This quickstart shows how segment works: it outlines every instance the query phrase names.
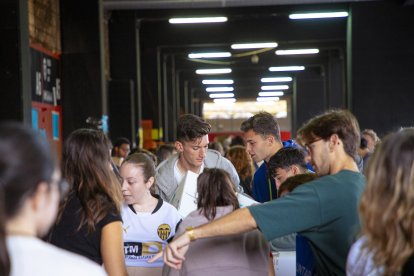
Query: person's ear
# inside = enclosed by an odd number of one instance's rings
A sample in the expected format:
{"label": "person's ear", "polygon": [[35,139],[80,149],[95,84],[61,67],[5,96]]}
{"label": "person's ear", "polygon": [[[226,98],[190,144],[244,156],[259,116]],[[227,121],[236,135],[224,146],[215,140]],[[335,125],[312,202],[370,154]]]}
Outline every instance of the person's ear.
{"label": "person's ear", "polygon": [[341,141],[338,135],[336,134],[332,134],[329,139],[329,147],[331,151],[337,146],[339,146]]}
{"label": "person's ear", "polygon": [[175,143],[175,147],[178,152],[180,153],[184,151],[183,145],[180,141],[176,141]]}
{"label": "person's ear", "polygon": [[153,184],[154,184],[155,180],[155,179],[152,175],[147,181],[145,184],[148,189],[150,189]]}
{"label": "person's ear", "polygon": [[46,182],[42,182],[37,186],[36,190],[33,195],[31,204],[33,211],[36,211],[43,208],[43,206],[47,203],[48,199],[48,197],[47,197],[50,192],[50,188],[48,184]]}
{"label": "person's ear", "polygon": [[293,175],[296,175],[301,173],[298,167],[299,166],[293,165],[289,168],[292,170]]}
{"label": "person's ear", "polygon": [[275,137],[271,135],[267,135],[266,140],[267,140],[269,144],[273,144],[275,140],[274,138]]}

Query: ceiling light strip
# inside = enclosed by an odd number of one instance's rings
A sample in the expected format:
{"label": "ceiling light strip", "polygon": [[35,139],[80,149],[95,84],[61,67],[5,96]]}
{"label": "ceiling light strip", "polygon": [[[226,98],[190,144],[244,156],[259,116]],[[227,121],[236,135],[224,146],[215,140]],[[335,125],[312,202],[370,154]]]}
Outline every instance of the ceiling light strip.
{"label": "ceiling light strip", "polygon": [[211,52],[207,53],[191,53],[187,56],[192,59],[203,58],[218,58],[231,57],[231,53],[229,52]]}
{"label": "ceiling light strip", "polygon": [[236,99],[234,98],[227,98],[223,99],[214,99],[214,103],[222,103],[227,104],[236,102]]}
{"label": "ceiling light strip", "polygon": [[234,88],[232,87],[207,87],[206,90],[208,92],[230,92],[234,91]]}
{"label": "ceiling light strip", "polygon": [[252,43],[236,44],[232,44],[231,47],[233,49],[251,49],[268,48],[274,48],[278,46],[279,45],[275,42],[266,42],[262,43]]}
{"label": "ceiling light strip", "polygon": [[232,72],[233,71],[229,68],[221,68],[217,69],[200,69],[196,70],[196,74],[227,74]]}
{"label": "ceiling light strip", "polygon": [[208,97],[213,98],[232,98],[234,97],[234,93],[213,93],[208,95],[210,96]]}
{"label": "ceiling light strip", "polygon": [[206,85],[217,84],[234,84],[234,81],[230,79],[212,79],[208,80],[203,80],[202,83]]}
{"label": "ceiling light strip", "polygon": [[305,67],[303,66],[280,66],[276,67],[271,67],[270,66],[269,71],[275,72],[288,71],[298,71],[305,70]]}
{"label": "ceiling light strip", "polygon": [[272,82],[290,82],[292,81],[292,77],[270,77],[266,78],[261,78],[261,82],[267,83]]}
{"label": "ceiling light strip", "polygon": [[283,50],[279,50],[275,51],[276,55],[293,55],[310,54],[315,54],[319,53],[319,49],[314,48],[312,49],[297,49]]}
{"label": "ceiling light strip", "polygon": [[284,92],[282,91],[265,91],[267,92],[262,91],[257,94],[261,97],[266,97],[283,96],[284,94]]}
{"label": "ceiling light strip", "polygon": [[261,90],[284,90],[289,89],[289,86],[287,85],[271,85],[269,86],[261,86]]}
{"label": "ceiling light strip", "polygon": [[346,17],[348,16],[348,12],[313,12],[311,13],[298,13],[290,14],[289,17],[291,19],[313,19],[332,18],[337,18]]}
{"label": "ceiling light strip", "polygon": [[191,24],[196,23],[194,24],[201,23],[216,23],[227,22],[227,17],[194,17],[190,18],[173,18],[169,19],[169,23],[172,24]]}

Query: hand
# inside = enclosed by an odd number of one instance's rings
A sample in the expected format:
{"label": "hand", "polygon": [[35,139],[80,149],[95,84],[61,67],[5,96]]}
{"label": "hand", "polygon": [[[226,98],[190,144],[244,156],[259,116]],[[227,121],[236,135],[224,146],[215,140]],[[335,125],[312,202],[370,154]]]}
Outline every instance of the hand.
{"label": "hand", "polygon": [[185,259],[184,255],[185,255],[189,247],[190,239],[186,231],[185,233],[167,245],[163,252],[160,252],[147,262],[151,263],[159,259],[163,253],[164,257],[164,263],[169,266],[176,269],[181,269],[182,264]]}

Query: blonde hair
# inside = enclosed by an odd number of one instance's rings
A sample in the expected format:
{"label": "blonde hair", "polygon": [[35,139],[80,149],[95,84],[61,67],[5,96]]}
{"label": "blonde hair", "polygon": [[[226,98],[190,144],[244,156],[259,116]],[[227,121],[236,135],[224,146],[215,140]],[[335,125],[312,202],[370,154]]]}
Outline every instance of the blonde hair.
{"label": "blonde hair", "polygon": [[367,169],[367,186],[361,200],[360,211],[363,222],[362,234],[367,238],[364,247],[373,253],[373,260],[376,265],[384,268],[384,275],[393,275],[401,271],[408,258],[413,254],[414,250],[414,129],[407,129],[387,136],[372,157]]}

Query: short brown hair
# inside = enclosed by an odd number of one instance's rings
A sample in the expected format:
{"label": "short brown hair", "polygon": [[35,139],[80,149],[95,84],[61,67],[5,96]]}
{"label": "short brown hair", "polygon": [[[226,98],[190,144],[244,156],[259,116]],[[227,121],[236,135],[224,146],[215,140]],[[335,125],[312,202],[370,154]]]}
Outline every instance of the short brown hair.
{"label": "short brown hair", "polygon": [[181,142],[190,141],[200,138],[208,134],[211,129],[211,125],[206,122],[200,117],[193,114],[185,114],[179,117],[177,128],[177,140]]}
{"label": "short brown hair", "polygon": [[216,207],[223,206],[233,206],[233,210],[240,208],[239,204],[234,187],[235,186],[232,182],[229,174],[225,171],[221,169],[215,168],[206,169],[199,175],[197,182],[197,191],[198,195],[197,202],[197,207],[200,213],[203,213],[205,217],[209,220],[213,220],[216,215]]}
{"label": "short brown hair", "polygon": [[280,128],[277,121],[274,116],[267,112],[260,112],[251,117],[245,121],[241,125],[241,131],[246,132],[252,129],[256,133],[262,136],[272,135],[277,141],[281,142]]}
{"label": "short brown hair", "polygon": [[360,142],[360,132],[359,125],[354,115],[349,110],[331,110],[324,113],[311,119],[302,126],[298,131],[298,139],[301,144],[304,145],[311,143],[320,138],[326,140],[330,138],[332,134],[337,134],[344,144],[344,151],[353,158],[356,157]]}

